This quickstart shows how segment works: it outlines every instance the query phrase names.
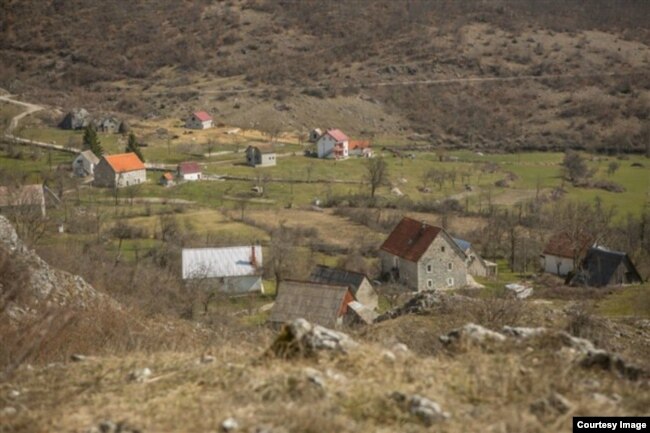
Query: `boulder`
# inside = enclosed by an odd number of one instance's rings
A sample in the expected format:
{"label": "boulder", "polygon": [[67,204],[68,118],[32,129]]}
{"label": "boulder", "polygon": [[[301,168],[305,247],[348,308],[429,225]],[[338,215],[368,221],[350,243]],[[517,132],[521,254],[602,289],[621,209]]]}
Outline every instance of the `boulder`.
{"label": "boulder", "polygon": [[518,327],[504,326],[501,331],[506,336],[524,339],[536,337],[543,335],[547,333],[547,329],[542,327],[534,327],[536,328],[528,327]]}
{"label": "boulder", "polygon": [[408,396],[400,392],[393,392],[390,397],[400,405],[403,410],[405,410],[419,418],[425,425],[430,426],[437,422],[442,421],[450,417],[449,413],[443,411],[439,404],[425,397],[416,394]]}
{"label": "boulder", "polygon": [[82,129],[88,126],[91,120],[89,112],[83,108],[73,108],[63,119],[59,125],[60,128],[70,130],[75,130]]}
{"label": "boulder", "polygon": [[422,314],[430,311],[435,305],[439,305],[441,302],[441,297],[437,291],[424,291],[417,294],[401,306],[397,307],[382,314],[375,319],[375,323],[376,323],[391,319],[407,314]]}
{"label": "boulder", "polygon": [[447,334],[439,337],[440,341],[447,346],[452,345],[461,344],[465,342],[473,343],[498,342],[502,342],[506,340],[506,336],[500,333],[488,329],[482,326],[473,323],[469,323],[460,328],[454,329]]}
{"label": "boulder", "polygon": [[87,433],[140,433],[141,430],[129,425],[123,421],[117,423],[110,420],[106,420],[99,423],[98,425],[87,430]]}
{"label": "boulder", "polygon": [[287,358],[297,356],[313,356],[323,351],[334,353],[347,353],[358,345],[347,334],[309,323],[307,320],[300,318],[284,326],[269,349],[268,353],[281,357]]}

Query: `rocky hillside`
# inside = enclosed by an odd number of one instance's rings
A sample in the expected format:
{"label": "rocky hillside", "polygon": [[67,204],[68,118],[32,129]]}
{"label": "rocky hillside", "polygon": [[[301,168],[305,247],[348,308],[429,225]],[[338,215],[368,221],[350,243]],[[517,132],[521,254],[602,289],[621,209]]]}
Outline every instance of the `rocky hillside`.
{"label": "rocky hillside", "polygon": [[650,13],[649,2],[629,0],[619,7],[606,0],[561,2],[500,0],[464,2],[412,0],[406,1],[347,2],[248,0],[178,2],[167,0],[155,3],[122,0],[111,2],[68,0],[25,2],[13,0],[0,13],[1,86],[67,108],[80,103],[141,116],[184,116],[191,108],[202,107],[214,112],[220,122],[269,130],[304,130],[313,126],[337,125],[358,135],[407,135],[418,131],[428,142],[450,146],[550,149],[568,146],[595,149],[645,151],[650,135],[647,119],[650,108],[650,31],[646,18]]}

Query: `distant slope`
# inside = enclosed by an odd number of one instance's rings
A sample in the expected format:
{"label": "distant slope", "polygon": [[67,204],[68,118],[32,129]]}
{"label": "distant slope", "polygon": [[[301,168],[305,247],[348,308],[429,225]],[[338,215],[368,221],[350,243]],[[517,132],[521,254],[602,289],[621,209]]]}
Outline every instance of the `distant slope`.
{"label": "distant slope", "polygon": [[[568,146],[594,149],[648,151],[650,99],[649,1],[629,0],[622,5],[603,0],[565,2],[498,0],[483,2],[430,1],[426,0],[391,1],[249,0],[179,2],[170,0],[151,2],[118,0],[113,2],[70,0],[24,2],[13,0],[0,13],[0,84],[13,91],[33,93],[55,104],[95,106],[139,115],[183,115],[197,105],[213,111],[223,122],[266,129],[304,130],[312,126],[338,125],[358,135],[403,135],[411,131],[430,134],[432,143],[451,146],[548,149]],[[441,83],[437,80],[464,78],[500,78],[521,76],[542,77],[526,80]]]}

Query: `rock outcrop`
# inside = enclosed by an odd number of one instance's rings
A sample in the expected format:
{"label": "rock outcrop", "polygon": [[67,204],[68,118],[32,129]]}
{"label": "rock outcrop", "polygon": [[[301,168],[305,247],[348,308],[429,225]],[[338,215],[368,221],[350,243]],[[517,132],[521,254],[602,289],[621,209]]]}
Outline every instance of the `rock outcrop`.
{"label": "rock outcrop", "polygon": [[74,108],[67,114],[59,124],[59,128],[70,130],[77,130],[85,128],[89,125],[91,120],[89,112],[83,108]]}
{"label": "rock outcrop", "polygon": [[[120,309],[119,304],[109,297],[97,291],[81,277],[51,267],[32,250],[27,247],[19,238],[10,222],[4,217],[0,215],[0,251],[8,257],[12,266],[21,267],[24,271],[25,283],[20,285],[20,293],[7,296],[10,300],[7,306],[5,312],[13,322],[32,315],[38,307],[60,306],[69,305],[84,308],[101,303],[102,307]],[[2,280],[0,280],[0,292],[4,292],[2,285]]]}
{"label": "rock outcrop", "polygon": [[300,318],[284,326],[269,349],[269,353],[281,357],[308,356],[316,355],[320,352],[325,351],[333,353],[346,353],[357,346],[357,343],[350,338],[347,334],[309,323],[307,320]]}

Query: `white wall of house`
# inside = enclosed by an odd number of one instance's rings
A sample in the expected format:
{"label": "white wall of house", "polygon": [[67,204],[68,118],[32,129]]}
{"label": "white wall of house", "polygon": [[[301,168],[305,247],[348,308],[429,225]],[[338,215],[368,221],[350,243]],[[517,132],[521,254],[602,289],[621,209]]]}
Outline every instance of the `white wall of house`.
{"label": "white wall of house", "polygon": [[144,169],[120,173],[116,173],[108,163],[103,158],[95,168],[93,185],[101,187],[118,187],[118,188],[145,183],[146,181],[146,170]]}
{"label": "white wall of house", "polygon": [[378,308],[378,297],[377,293],[372,286],[370,282],[367,278],[364,278],[362,283],[357,290],[355,294],[357,301],[369,308],[374,310]]}
{"label": "white wall of house", "polygon": [[541,256],[541,266],[544,270],[544,272],[561,276],[566,276],[569,272],[573,271],[573,259],[571,258],[562,257],[546,254]]}
{"label": "white wall of house", "polygon": [[186,181],[196,181],[201,179],[201,173],[199,172],[195,173],[182,174],[182,179]]}
{"label": "white wall of house", "polygon": [[202,121],[192,114],[186,121],[186,125],[185,123],[186,128],[193,129],[208,129],[213,127],[213,120],[210,120]]}
{"label": "white wall of house", "polygon": [[[331,159],[335,158],[334,149],[336,142],[336,140],[328,134],[325,134],[319,138],[316,144],[317,146],[317,154],[318,158],[324,158]],[[342,157],[347,159],[348,155],[348,140],[342,142],[343,148],[343,153]]]}

